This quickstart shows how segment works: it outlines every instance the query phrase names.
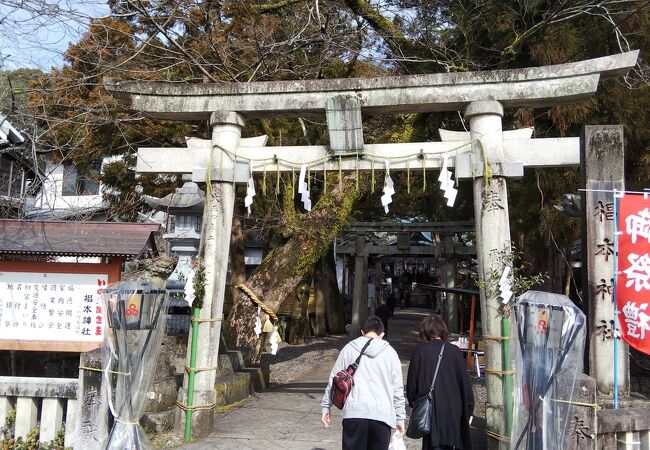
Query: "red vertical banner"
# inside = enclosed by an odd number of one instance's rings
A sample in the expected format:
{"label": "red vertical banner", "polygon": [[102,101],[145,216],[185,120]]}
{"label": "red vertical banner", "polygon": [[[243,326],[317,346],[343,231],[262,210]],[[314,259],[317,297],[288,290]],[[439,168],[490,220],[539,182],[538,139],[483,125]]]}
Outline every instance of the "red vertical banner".
{"label": "red vertical banner", "polygon": [[626,194],[618,199],[618,244],[616,290],[616,300],[621,337],[632,347],[646,354],[650,354],[650,195],[638,194]]}

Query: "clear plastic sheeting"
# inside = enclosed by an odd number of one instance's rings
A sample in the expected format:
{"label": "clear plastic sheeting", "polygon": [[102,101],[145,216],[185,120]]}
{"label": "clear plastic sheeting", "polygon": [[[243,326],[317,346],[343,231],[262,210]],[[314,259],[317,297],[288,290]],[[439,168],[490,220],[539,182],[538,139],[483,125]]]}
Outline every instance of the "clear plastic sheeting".
{"label": "clear plastic sheeting", "polygon": [[514,405],[511,449],[540,450],[553,450],[565,448],[570,435],[574,407],[572,401],[577,395],[577,377],[582,373],[585,338],[585,316],[567,296],[536,291],[528,291],[519,297],[514,307],[512,330],[511,358],[515,361]]}
{"label": "clear plastic sheeting", "polygon": [[123,281],[110,286],[104,293],[105,308],[107,323],[107,333],[102,349],[102,358],[104,377],[108,382],[104,384],[108,390],[109,405],[115,421],[106,446],[107,450],[137,450],[154,448],[139,424],[145,405],[146,395],[152,382],[166,319],[168,298],[164,289],[160,289],[145,281]]}

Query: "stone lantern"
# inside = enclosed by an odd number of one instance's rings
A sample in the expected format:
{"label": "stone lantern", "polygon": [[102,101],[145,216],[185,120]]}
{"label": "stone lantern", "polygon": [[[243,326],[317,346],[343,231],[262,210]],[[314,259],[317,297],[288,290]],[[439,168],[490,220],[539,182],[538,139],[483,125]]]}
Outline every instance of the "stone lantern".
{"label": "stone lantern", "polygon": [[162,237],[168,241],[168,253],[177,255],[179,259],[175,270],[170,276],[167,289],[182,289],[190,271],[192,259],[198,254],[201,232],[202,220],[205,198],[205,193],[193,182],[185,182],[183,186],[177,189],[172,193],[162,198],[158,198],[150,196],[142,196],[148,205],[167,214],[166,227],[166,232]]}

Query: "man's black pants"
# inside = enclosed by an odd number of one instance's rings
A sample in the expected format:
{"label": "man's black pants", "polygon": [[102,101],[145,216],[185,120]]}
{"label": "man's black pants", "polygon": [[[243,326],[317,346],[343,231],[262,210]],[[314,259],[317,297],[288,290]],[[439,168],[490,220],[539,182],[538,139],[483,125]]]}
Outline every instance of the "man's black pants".
{"label": "man's black pants", "polygon": [[342,420],[343,429],[342,444],[342,450],[387,450],[390,443],[392,429],[389,425],[383,422],[369,419],[352,418]]}

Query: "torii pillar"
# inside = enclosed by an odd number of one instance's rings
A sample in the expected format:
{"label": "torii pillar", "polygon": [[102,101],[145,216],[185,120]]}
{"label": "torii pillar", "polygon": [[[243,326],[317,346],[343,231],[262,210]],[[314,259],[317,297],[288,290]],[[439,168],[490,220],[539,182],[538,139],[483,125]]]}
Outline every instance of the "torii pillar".
{"label": "torii pillar", "polygon": [[[502,126],[503,106],[497,101],[478,101],[470,103],[465,109],[464,116],[469,119],[474,167],[490,168],[491,174],[484,170],[473,182],[474,211],[475,215],[479,279],[488,282],[494,278],[493,273],[501,273],[505,266],[504,257],[511,253],[511,247],[506,180],[502,170],[504,159]],[[501,328],[501,315],[497,309],[501,303],[497,292],[480,289],[482,324],[486,348],[486,389],[489,394],[486,406],[487,430],[503,430],[504,404],[492,404],[490,399],[503,399],[503,376],[498,373],[503,370],[501,341],[494,339],[495,331]],[[500,440],[500,447],[505,447],[506,439]]]}
{"label": "torii pillar", "polygon": [[[203,226],[205,277],[205,294],[200,316],[199,328],[195,367],[208,369],[197,371],[195,377],[193,405],[206,406],[214,404],[217,400],[215,386],[221,328],[223,317],[223,308],[235,196],[235,183],[219,180],[210,182],[210,188],[206,193],[208,205],[207,217]],[[222,148],[235,152],[239,146],[244,121],[241,115],[234,112],[213,112],[210,117],[210,125],[212,129],[212,145],[215,157],[223,157],[223,153],[214,148]],[[210,408],[193,411],[192,418],[192,436],[196,437],[208,435],[214,428],[214,411]],[[179,397],[182,403],[187,404],[188,377],[186,373]],[[180,417],[175,422],[182,430],[185,426],[185,412],[179,410]],[[191,333],[187,350],[187,366],[189,366],[191,347]],[[229,179],[224,172],[222,179]],[[224,161],[227,172],[229,165]]]}

